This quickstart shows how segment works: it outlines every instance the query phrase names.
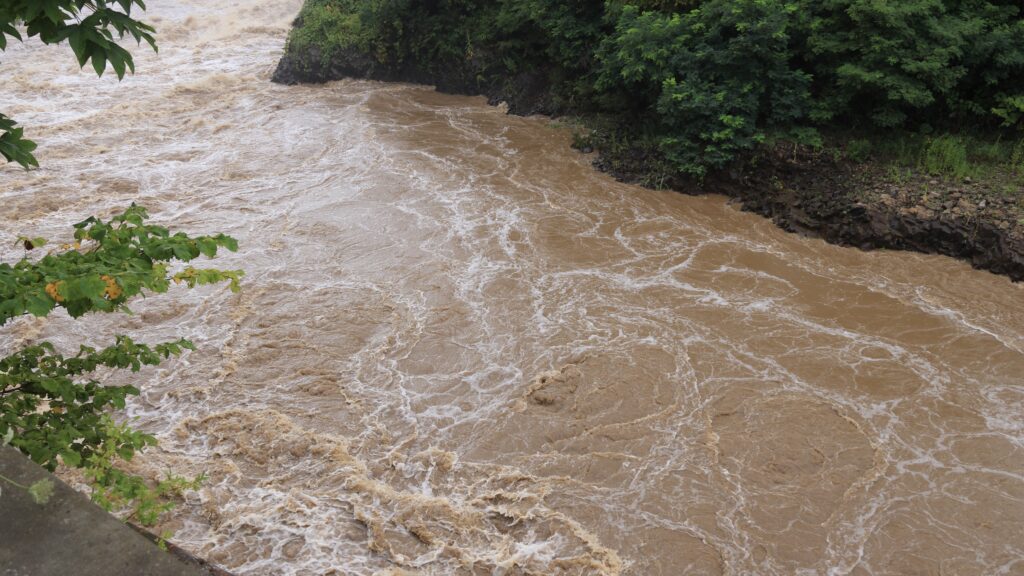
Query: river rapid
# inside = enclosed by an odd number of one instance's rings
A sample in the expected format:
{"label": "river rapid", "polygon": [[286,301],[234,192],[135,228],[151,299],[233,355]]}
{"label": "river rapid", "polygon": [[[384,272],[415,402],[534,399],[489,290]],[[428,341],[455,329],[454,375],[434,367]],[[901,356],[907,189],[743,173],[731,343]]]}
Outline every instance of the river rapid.
{"label": "river rapid", "polygon": [[149,208],[156,222],[193,233],[227,232],[239,238],[241,250],[214,263],[248,272],[239,296],[222,287],[179,290],[133,303],[134,316],[23,318],[3,327],[0,352],[46,338],[70,350],[80,342],[103,345],[119,332],[150,343],[188,336],[200,349],[138,376],[143,392],[127,413],[161,442],[135,460],[133,470],[157,479],[167,470],[210,477],[170,515],[174,542],[239,574],[468,575],[901,574],[1024,575],[1024,287],[949,258],[897,252],[864,252],[786,233],[714,196],[693,197],[624,185],[590,168],[591,158],[569,149],[570,133],[548,119],[511,117],[479,98],[441,95],[425,87],[357,81],[285,88],[269,82],[299,0],[153,0],[147,13],[158,30],[159,55],[136,49],[138,73],[122,82],[78,70],[67,47],[43,47],[36,41],[10,47],[0,66],[0,106],[39,142],[40,171],[0,165],[0,236],[5,262],[21,257],[13,242],[19,233],[68,239],[70,224],[92,214],[107,216],[135,201]]}

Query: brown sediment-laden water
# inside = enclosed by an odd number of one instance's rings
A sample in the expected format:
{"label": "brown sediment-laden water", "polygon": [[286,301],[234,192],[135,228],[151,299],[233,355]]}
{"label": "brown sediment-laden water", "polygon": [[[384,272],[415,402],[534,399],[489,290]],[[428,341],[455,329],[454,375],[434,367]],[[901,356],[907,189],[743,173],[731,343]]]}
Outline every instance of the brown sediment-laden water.
{"label": "brown sediment-laden water", "polygon": [[40,144],[38,172],[0,166],[0,242],[10,247],[18,234],[66,237],[69,224],[93,213],[108,215],[134,201],[149,207],[157,222],[194,233],[223,231],[239,238],[242,250],[215,263],[248,271],[241,295],[220,287],[178,291],[133,303],[135,314],[17,320],[0,335],[2,350],[33,340],[102,345],[118,332],[152,342],[188,336],[200,350],[140,375],[142,394],[126,412],[161,443],[136,459],[134,469],[147,475],[208,473],[207,483],[177,508],[167,523],[181,546],[241,574],[467,575],[898,574],[1024,574],[1024,287],[949,258],[908,253],[859,251],[793,235],[716,197],[693,197],[624,185],[592,169],[589,158],[570,149],[568,132],[544,118],[510,117],[478,98],[442,95],[424,87],[356,81],[284,88],[268,81],[300,1],[153,1],[148,13],[159,31],[160,55],[137,51],[138,74],[120,83],[78,69],[65,46],[15,45],[3,59],[0,109],[22,123]]}

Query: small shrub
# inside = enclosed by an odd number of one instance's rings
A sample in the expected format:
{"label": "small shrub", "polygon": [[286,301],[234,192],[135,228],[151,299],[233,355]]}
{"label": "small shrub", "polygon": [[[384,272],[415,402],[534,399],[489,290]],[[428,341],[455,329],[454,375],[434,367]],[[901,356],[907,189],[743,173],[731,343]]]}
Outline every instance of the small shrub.
{"label": "small shrub", "polygon": [[945,135],[930,140],[925,148],[922,163],[925,170],[932,175],[941,175],[956,178],[963,178],[969,176],[972,172],[971,166],[968,160],[967,146],[963,138]]}
{"label": "small shrub", "polygon": [[888,164],[887,173],[888,179],[892,182],[898,185],[901,185],[908,181],[911,175],[908,169],[896,163]]}
{"label": "small shrub", "polygon": [[868,160],[871,156],[873,147],[871,141],[867,139],[853,139],[848,142],[846,146],[846,157],[855,162],[862,163]]}
{"label": "small shrub", "polygon": [[1003,120],[1003,127],[1015,127],[1024,128],[1024,94],[1021,95],[1001,97],[998,107],[993,108],[992,113]]}
{"label": "small shrub", "polygon": [[1009,163],[1012,169],[1015,174],[1024,174],[1024,138],[1022,138],[1016,142],[1011,152]]}
{"label": "small shrub", "polygon": [[295,29],[289,38],[289,49],[304,55],[308,53],[310,48],[316,46],[320,56],[320,62],[306,64],[323,66],[328,64],[332,58],[341,51],[351,47],[357,47],[366,52],[370,51],[369,41],[362,27],[359,14],[344,11],[334,3],[314,2],[307,2],[300,14],[301,26]]}
{"label": "small shrub", "polygon": [[995,165],[1009,161],[1010,149],[1002,140],[998,138],[994,140],[976,139],[970,139],[967,144],[969,155],[969,159],[973,162]]}
{"label": "small shrub", "polygon": [[574,129],[572,135],[572,143],[571,145],[574,149],[586,152],[593,151],[594,143],[592,134],[588,131],[578,129]]}

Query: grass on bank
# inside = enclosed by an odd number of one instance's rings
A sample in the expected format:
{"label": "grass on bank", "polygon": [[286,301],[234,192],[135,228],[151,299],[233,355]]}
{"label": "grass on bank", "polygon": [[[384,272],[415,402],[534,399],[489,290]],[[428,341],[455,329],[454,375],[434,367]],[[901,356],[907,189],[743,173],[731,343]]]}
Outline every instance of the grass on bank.
{"label": "grass on bank", "polygon": [[901,171],[912,170],[933,176],[961,180],[965,179],[978,180],[1009,176],[1011,182],[1024,187],[1024,136],[1016,140],[1006,140],[999,137],[989,139],[967,135],[946,134],[935,136],[926,136],[911,134],[902,134],[885,138],[851,138],[842,145],[843,157],[857,163],[876,161],[886,163],[895,174]]}

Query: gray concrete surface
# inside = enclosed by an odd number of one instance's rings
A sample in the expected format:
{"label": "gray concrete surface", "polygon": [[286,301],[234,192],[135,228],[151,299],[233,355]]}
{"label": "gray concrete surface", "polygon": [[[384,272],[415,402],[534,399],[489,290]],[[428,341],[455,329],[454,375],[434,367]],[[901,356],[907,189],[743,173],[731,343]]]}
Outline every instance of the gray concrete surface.
{"label": "gray concrete surface", "polygon": [[26,492],[0,480],[0,576],[208,576],[210,572],[191,565],[169,553],[162,550],[133,529],[112,516],[9,446],[0,447],[0,474],[26,485],[49,476],[55,483],[54,495],[46,505],[36,504]]}

